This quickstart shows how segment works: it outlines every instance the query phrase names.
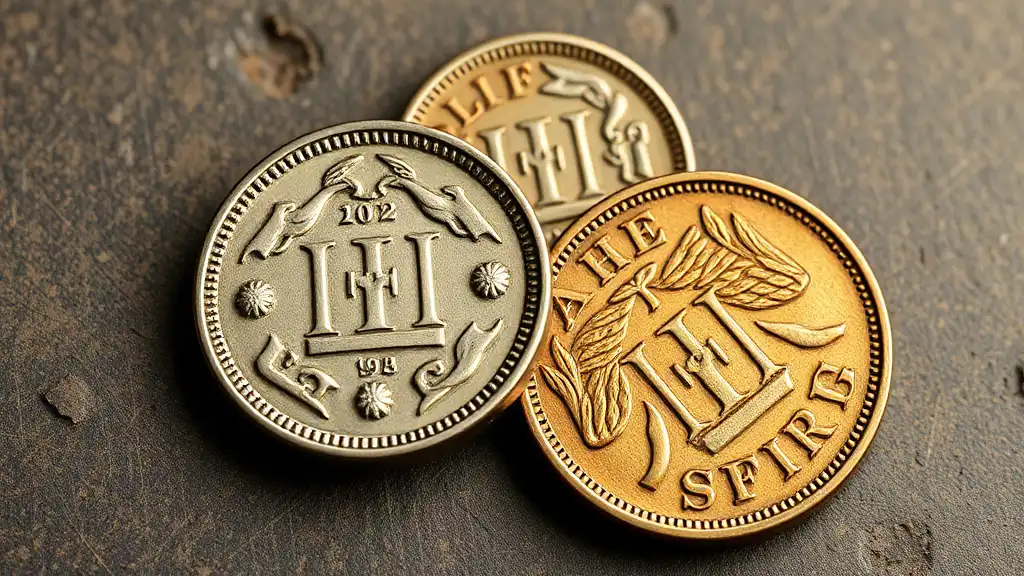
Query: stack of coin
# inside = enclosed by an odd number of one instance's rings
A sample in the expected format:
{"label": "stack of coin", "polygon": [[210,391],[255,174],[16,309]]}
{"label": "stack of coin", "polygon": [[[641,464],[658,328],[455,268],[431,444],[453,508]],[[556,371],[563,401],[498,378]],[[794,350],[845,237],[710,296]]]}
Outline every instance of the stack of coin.
{"label": "stack of coin", "polygon": [[611,48],[574,36],[546,33],[500,38],[461,55],[431,78],[410,103],[403,122],[378,120],[338,125],[300,138],[271,154],[238,183],[215,218],[200,259],[195,298],[197,325],[205,353],[217,377],[240,407],[272,433],[296,446],[347,459],[371,459],[423,452],[465,433],[520,399],[537,442],[564,479],[600,509],[643,529],[687,539],[725,539],[774,529],[802,515],[838,488],[862,458],[877,430],[889,390],[891,336],[881,292],[863,256],[834,222],[801,197],[766,182],[732,173],[696,171],[687,128],[667,93],[634,62]]}

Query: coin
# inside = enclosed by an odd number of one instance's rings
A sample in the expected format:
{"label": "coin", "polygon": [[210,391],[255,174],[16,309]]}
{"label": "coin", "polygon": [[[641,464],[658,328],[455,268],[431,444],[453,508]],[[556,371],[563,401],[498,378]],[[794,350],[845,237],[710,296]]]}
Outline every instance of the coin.
{"label": "coin", "polygon": [[534,207],[548,238],[553,241],[568,224],[606,194],[657,175],[694,169],[693,150],[685,123],[664,89],[634,61],[609,47],[587,39],[559,33],[533,33],[506,37],[489,42],[458,56],[429,79],[407,108],[405,120],[432,126],[458,136],[485,151],[515,178]]}
{"label": "coin", "polygon": [[529,205],[513,181],[487,157],[453,136],[405,122],[375,121],[339,125],[301,137],[268,156],[235,186],[215,219],[201,254],[194,311],[203,348],[217,378],[246,413],[276,435],[305,448],[342,457],[367,458],[403,454],[434,446],[491,417],[518,397],[520,377],[539,342],[549,307],[549,269],[542,233]]}
{"label": "coin", "polygon": [[835,223],[807,201],[770,183],[729,173],[697,172],[653,179],[611,195],[576,221],[552,249],[553,303],[547,336],[536,356],[523,402],[534,435],[563,478],[602,510],[646,530],[689,539],[719,539],[745,536],[776,528],[809,511],[842,484],[861,460],[878,428],[889,390],[892,336],[878,284],[862,255]]}

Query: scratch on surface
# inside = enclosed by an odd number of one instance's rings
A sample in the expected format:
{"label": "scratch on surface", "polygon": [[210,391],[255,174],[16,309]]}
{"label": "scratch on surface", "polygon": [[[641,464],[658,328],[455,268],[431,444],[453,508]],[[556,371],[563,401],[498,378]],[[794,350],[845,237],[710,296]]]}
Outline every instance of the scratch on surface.
{"label": "scratch on surface", "polygon": [[[41,186],[38,192],[38,196],[43,202],[59,219],[64,225],[70,227],[71,223],[56,207],[49,198],[44,189]],[[23,157],[21,164],[21,184],[22,192],[28,197],[29,191],[26,161]]]}
{"label": "scratch on surface", "polygon": [[[252,533],[245,546],[252,548],[257,540],[270,530],[280,519],[291,512],[306,500],[312,496],[308,495],[305,497],[293,496],[285,505],[282,511],[269,521],[261,525],[260,528]],[[229,564],[235,557],[242,550],[243,546],[237,546],[230,556],[225,560],[224,564]]]}
{"label": "scratch on surface", "polygon": [[471,517],[479,527],[480,526],[487,534],[491,542],[495,539],[495,535],[487,524],[483,522],[481,518],[473,511],[461,502],[456,501],[457,505]]}
{"label": "scratch on surface", "polygon": [[92,545],[88,541],[80,527],[73,520],[67,512],[65,515],[67,517],[68,523],[77,534],[81,542],[88,550],[107,574],[113,574],[110,568]]}
{"label": "scratch on surface", "polygon": [[156,156],[154,150],[148,114],[146,107],[146,99],[142,84],[143,73],[141,69],[137,71],[135,94],[136,93],[140,95],[138,107],[142,122],[144,140],[148,151],[148,157],[151,176],[155,183],[157,180],[157,175]]}
{"label": "scratch on surface", "polygon": [[170,533],[156,549],[150,557],[143,560],[140,564],[156,563],[162,555],[164,550],[167,546],[182,529],[187,525],[191,523],[191,519],[187,518],[179,524],[179,525],[172,529]]}
{"label": "scratch on surface", "polygon": [[1005,66],[989,71],[984,80],[974,85],[974,87],[955,105],[954,112],[959,112],[973,105],[985,95],[999,87],[1010,82],[1007,75],[1012,72],[1021,63],[1015,58],[1009,61]]}

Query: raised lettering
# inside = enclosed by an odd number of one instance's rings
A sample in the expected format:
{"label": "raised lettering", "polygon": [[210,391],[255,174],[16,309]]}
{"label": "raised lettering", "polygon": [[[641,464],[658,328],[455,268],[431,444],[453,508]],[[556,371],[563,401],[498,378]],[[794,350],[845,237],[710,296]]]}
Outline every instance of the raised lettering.
{"label": "raised lettering", "polygon": [[[599,277],[602,286],[608,283],[618,271],[632,261],[620,253],[611,245],[608,236],[604,235],[599,238],[592,247],[587,250],[578,261],[584,264]],[[610,268],[605,266],[610,264]]]}
{"label": "raised lettering", "polygon": [[712,338],[708,338],[707,344],[701,344],[682,321],[688,309],[684,308],[657,331],[655,335],[672,334],[689,354],[684,366],[677,363],[673,364],[672,369],[688,387],[699,387],[699,383],[695,380],[694,376],[700,379],[722,407],[722,411],[728,411],[744,397],[723,377],[716,364],[716,359],[727,366],[728,360],[721,348]]}
{"label": "raised lettering", "polygon": [[756,495],[751,489],[759,466],[755,455],[751,455],[726,464],[719,468],[726,473],[732,486],[734,494],[734,505],[753,499]]}
{"label": "raised lettering", "polygon": [[654,217],[649,210],[643,212],[627,222],[618,226],[627,232],[636,249],[636,256],[641,255],[667,242],[664,230],[660,228],[656,230],[652,228],[651,224],[654,223]]}
{"label": "raised lettering", "polygon": [[485,103],[485,109],[489,108],[493,108],[505,101],[494,94],[493,90],[490,86],[488,80],[485,76],[479,76],[471,82],[484,99]]}
{"label": "raised lettering", "polygon": [[524,62],[504,68],[502,71],[506,78],[512,98],[519,98],[524,96],[526,88],[530,85],[532,67],[530,62]]}
{"label": "raised lettering", "polygon": [[552,288],[553,306],[563,321],[565,331],[569,331],[573,329],[577,317],[582,309],[590,299],[591,295],[581,293],[561,288]]}
{"label": "raised lettering", "polygon": [[[711,484],[712,482],[712,471],[703,469],[690,469],[685,472],[681,480],[681,485],[683,490],[682,507],[685,510],[695,510],[699,511],[709,509],[713,504],[716,497],[715,491]],[[698,496],[703,498],[703,501],[696,501],[690,496]]]}
{"label": "raised lettering", "polygon": [[557,146],[551,147],[547,132],[547,124],[552,120],[551,116],[525,120],[517,124],[518,128],[526,132],[530,141],[530,152],[520,151],[517,156],[520,170],[524,176],[534,175],[537,185],[539,197],[535,205],[539,207],[562,203],[554,170],[563,171],[566,165],[563,147]]}
{"label": "raised lettering", "polygon": [[[822,361],[812,378],[812,383],[809,398],[820,398],[840,404],[844,410],[852,394],[854,386],[854,371],[849,368],[839,368]],[[827,386],[825,375],[838,375],[834,381],[834,387]]]}
{"label": "raised lettering", "polygon": [[477,135],[484,141],[487,155],[491,158],[503,169],[507,171],[506,159],[504,145],[504,136],[507,130],[503,125],[495,128],[479,131]]}
{"label": "raised lettering", "polygon": [[[794,414],[790,421],[784,429],[784,432],[788,434],[795,440],[804,446],[808,451],[808,457],[813,458],[818,451],[822,448],[822,444],[813,439],[812,436],[826,440],[831,437],[838,426],[821,427],[817,426],[815,415],[809,410],[805,409],[801,409]],[[796,424],[799,422],[803,423],[806,427],[802,429]]]}
{"label": "raised lettering", "polygon": [[585,122],[591,111],[585,109],[579,111],[562,115],[561,119],[569,124],[573,136],[573,140],[577,155],[582,185],[582,190],[578,197],[587,198],[599,197],[603,195],[598,183],[597,176],[588,141]]}
{"label": "raised lettering", "polygon": [[778,442],[778,437],[774,437],[771,441],[761,446],[761,448],[771,455],[773,460],[778,464],[784,473],[786,481],[802,469],[792,461],[782,449]]}
{"label": "raised lettering", "polygon": [[314,327],[305,335],[308,337],[340,334],[333,327],[331,318],[329,292],[327,281],[327,272],[326,255],[327,249],[335,246],[335,241],[326,241],[322,242],[303,244],[299,248],[309,253],[311,261],[313,292],[314,320]]}
{"label": "raised lettering", "polygon": [[473,112],[469,111],[454,97],[445,102],[443,106],[456,117],[464,128],[477,119],[484,113],[485,109],[484,103],[478,100],[474,100],[473,105]]}
{"label": "raised lettering", "polygon": [[355,332],[390,331],[395,328],[388,325],[384,306],[385,288],[389,291],[391,297],[395,299],[398,295],[397,271],[393,266],[386,274],[383,269],[382,258],[382,246],[393,241],[390,236],[352,239],[351,243],[362,248],[364,274],[358,276],[352,272],[347,272],[349,298],[355,298],[357,288],[363,292],[364,315],[364,324]]}
{"label": "raised lettering", "polygon": [[631,364],[640,372],[664,399],[686,426],[689,432],[689,440],[693,441],[699,432],[705,428],[708,424],[697,419],[669,387],[650,363],[644,354],[645,342],[641,341],[620,361],[624,364]]}
{"label": "raised lettering", "polygon": [[433,240],[439,238],[439,232],[410,233],[404,237],[415,244],[418,262],[419,284],[420,318],[411,326],[416,327],[442,327],[446,325],[437,317],[436,299],[434,287],[432,253],[431,246]]}

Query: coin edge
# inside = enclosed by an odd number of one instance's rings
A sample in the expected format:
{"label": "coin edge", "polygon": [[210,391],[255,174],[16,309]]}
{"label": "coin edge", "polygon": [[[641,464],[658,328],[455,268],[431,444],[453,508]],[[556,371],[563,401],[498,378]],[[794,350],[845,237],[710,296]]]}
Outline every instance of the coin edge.
{"label": "coin edge", "polygon": [[[886,408],[891,385],[892,355],[892,332],[887,310],[877,278],[861,252],[841,227],[820,209],[802,197],[775,184],[746,175],[719,171],[677,173],[654,178],[626,188],[605,198],[579,217],[562,235],[551,251],[550,258],[553,265],[579,233],[607,210],[644,193],[664,187],[705,182],[748,187],[782,199],[815,219],[832,234],[860,270],[877,311],[882,359],[879,387],[872,412],[857,444],[834,473],[809,495],[801,498],[799,502],[766,518],[733,526],[710,528],[690,528],[670,525],[657,519],[667,516],[646,510],[619,497],[592,478],[578,464],[574,465],[587,480],[635,511],[631,512],[614,505],[591,488],[566,465],[545,436],[536,417],[538,410],[543,415],[543,408],[530,395],[536,396],[538,355],[532,361],[525,377],[528,381],[521,402],[533,436],[549,460],[568,483],[602,511],[634,527],[682,540],[707,541],[739,539],[757,534],[772,532],[803,518],[826,499],[840,489],[859,466],[875,438]],[[806,485],[796,490],[793,495],[799,494],[819,478],[820,474]],[[835,464],[838,452],[824,468],[822,473]],[[704,521],[726,523],[737,517]],[[780,507],[779,501],[762,508]],[[552,288],[557,275],[552,273]]]}
{"label": "coin edge", "polygon": [[[474,61],[479,57],[499,49],[531,42],[550,42],[585,49],[619,63],[649,88],[660,105],[664,107],[680,139],[684,166],[674,165],[677,158],[673,157],[673,169],[691,172],[696,170],[695,155],[688,127],[675,102],[660,83],[632,58],[610,46],[587,38],[561,32],[530,32],[499,37],[461,52],[439,68],[424,82],[411,99],[402,115],[402,121],[419,123],[419,108],[429,103],[435,91],[440,93],[439,85],[465,65],[469,64],[468,72],[478,66]],[[628,80],[603,67],[606,71],[624,81]],[[650,99],[643,99],[648,107],[653,107]]]}
{"label": "coin edge", "polygon": [[[278,148],[263,158],[232,187],[211,223],[200,254],[194,279],[193,310],[196,330],[209,368],[228,395],[254,420],[276,437],[298,447],[329,456],[355,460],[373,460],[421,453],[478,428],[495,417],[519,398],[525,386],[525,375],[542,339],[550,309],[551,269],[544,235],[530,205],[514,180],[491,159],[483,153],[462,140],[424,125],[394,120],[369,120],[336,124],[300,136]],[[215,241],[224,222],[240,197],[262,174],[297,150],[328,137],[373,130],[391,130],[413,134],[443,142],[482,166],[508,189],[522,211],[536,246],[534,261],[524,255],[524,265],[528,268],[532,265],[539,267],[538,278],[537,310],[530,339],[524,346],[520,361],[505,379],[505,383],[466,417],[434,434],[404,443],[380,447],[343,447],[316,442],[277,424],[249,402],[231,382],[214,349],[205,317],[205,276]],[[469,172],[440,154],[420,149],[452,164],[453,168]],[[345,435],[354,438],[381,438],[386,436]]]}

